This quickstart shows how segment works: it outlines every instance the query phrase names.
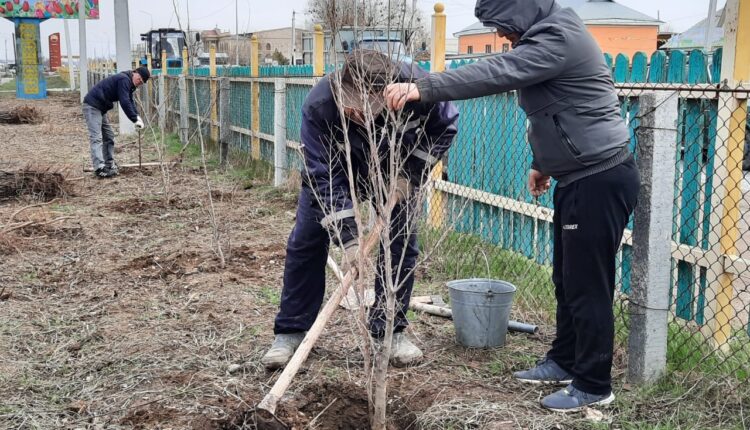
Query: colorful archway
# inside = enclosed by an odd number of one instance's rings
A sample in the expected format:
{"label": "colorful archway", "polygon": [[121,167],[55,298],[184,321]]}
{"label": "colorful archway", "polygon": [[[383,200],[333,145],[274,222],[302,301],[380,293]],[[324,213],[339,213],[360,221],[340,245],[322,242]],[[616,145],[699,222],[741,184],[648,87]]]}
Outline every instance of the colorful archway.
{"label": "colorful archway", "polygon": [[[47,92],[42,56],[40,30],[40,23],[48,19],[78,19],[79,0],[0,0],[0,16],[13,21],[15,25],[17,65],[16,88],[16,94],[18,98],[33,99],[46,98]],[[84,5],[86,19],[99,19],[99,0],[80,0]]]}

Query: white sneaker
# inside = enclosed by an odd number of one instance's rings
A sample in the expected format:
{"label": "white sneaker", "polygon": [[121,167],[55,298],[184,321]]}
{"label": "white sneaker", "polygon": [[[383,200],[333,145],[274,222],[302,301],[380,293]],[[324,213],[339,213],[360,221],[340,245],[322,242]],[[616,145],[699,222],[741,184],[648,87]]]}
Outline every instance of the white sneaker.
{"label": "white sneaker", "polygon": [[401,367],[410,365],[420,361],[423,356],[422,352],[414,343],[413,344],[403,332],[393,333],[390,361],[391,364],[396,367]]}

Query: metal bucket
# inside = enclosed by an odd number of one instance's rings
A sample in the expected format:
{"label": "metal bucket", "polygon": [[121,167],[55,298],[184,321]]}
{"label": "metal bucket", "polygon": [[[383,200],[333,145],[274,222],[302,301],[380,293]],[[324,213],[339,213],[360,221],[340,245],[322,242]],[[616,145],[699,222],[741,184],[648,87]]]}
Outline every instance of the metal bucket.
{"label": "metal bucket", "polygon": [[512,303],[516,287],[508,282],[489,279],[466,279],[448,282],[453,320],[458,342],[463,346],[484,348],[503,346],[505,342]]}

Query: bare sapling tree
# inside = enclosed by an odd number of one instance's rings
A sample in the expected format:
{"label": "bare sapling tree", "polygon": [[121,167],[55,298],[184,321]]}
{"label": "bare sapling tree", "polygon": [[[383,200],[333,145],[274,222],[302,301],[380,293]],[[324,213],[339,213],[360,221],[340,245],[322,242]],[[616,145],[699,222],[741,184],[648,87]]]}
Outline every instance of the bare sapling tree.
{"label": "bare sapling tree", "polygon": [[[226,267],[226,258],[225,247],[228,253],[229,246],[228,239],[230,235],[226,230],[229,224],[224,224],[224,229],[220,228],[220,221],[214,204],[211,181],[208,169],[206,154],[206,143],[202,131],[205,124],[210,122],[199,113],[197,116],[197,131],[195,135],[200,146],[201,164],[206,191],[207,207],[207,212],[212,234],[211,248],[219,260],[220,266],[222,269]],[[197,88],[195,79],[190,79],[195,106],[200,106]],[[176,0],[172,0],[173,9],[178,22],[178,29],[183,30],[178,5]],[[197,53],[194,46],[188,43],[188,49],[193,51],[188,53],[189,58],[193,58]],[[211,103],[206,111],[207,116],[211,111],[218,97],[213,97]],[[227,238],[227,244],[223,243],[225,235]],[[189,139],[184,148],[190,143]],[[164,130],[161,135],[165,135]]]}
{"label": "bare sapling tree", "polygon": [[[136,99],[141,112],[144,114],[146,128],[146,133],[150,133],[151,139],[148,139],[152,142],[157,155],[162,183],[162,192],[164,201],[167,205],[172,201],[170,168],[165,159],[166,149],[166,137],[164,131],[160,130],[158,117],[158,113],[164,107],[160,105],[164,103],[171,97],[166,97],[165,101],[156,104],[155,114],[150,108],[154,102],[152,93],[146,87],[140,94],[147,93],[145,104],[141,98]],[[142,132],[139,130],[139,140]]]}
{"label": "bare sapling tree", "polygon": [[[361,202],[369,201],[374,209],[369,215],[376,218],[372,224],[385,226],[379,234],[379,252],[376,264],[372,264],[372,256],[359,252],[354,256],[343,253],[341,266],[357,271],[358,277],[354,287],[359,305],[355,311],[354,327],[364,359],[364,372],[369,378],[365,381],[370,407],[370,420],[372,429],[385,429],[387,425],[387,381],[397,315],[404,319],[407,311],[402,304],[407,302],[417,263],[416,252],[417,226],[426,195],[422,190],[436,161],[434,154],[441,155],[450,143],[441,140],[445,131],[428,135],[428,123],[440,114],[433,108],[421,107],[392,113],[375,105],[373,95],[381,94],[388,83],[414,79],[418,65],[404,63],[397,52],[384,52],[379,64],[368,64],[373,68],[385,71],[386,79],[375,79],[360,70],[353,70],[354,96],[359,98],[360,111],[352,112],[345,101],[351,99],[342,81],[343,71],[328,75],[341,123],[332,124],[327,137],[325,158],[329,166],[325,183],[333,184],[343,165],[348,182],[347,189],[318,191],[315,196],[326,218],[337,219],[336,214],[342,211],[341,201],[335,195],[343,192],[349,196],[351,211],[358,234],[355,239],[362,250],[367,224]],[[374,270],[380,291],[368,312],[365,281]],[[345,224],[335,222],[327,227],[337,243],[342,244]],[[405,12],[388,25],[408,25],[409,16]],[[337,23],[337,7],[326,8],[329,23]],[[318,173],[302,172],[313,183]],[[357,50],[350,55],[367,55],[365,51]],[[338,29],[334,26],[330,30],[335,34]],[[414,165],[422,166],[415,171]]]}

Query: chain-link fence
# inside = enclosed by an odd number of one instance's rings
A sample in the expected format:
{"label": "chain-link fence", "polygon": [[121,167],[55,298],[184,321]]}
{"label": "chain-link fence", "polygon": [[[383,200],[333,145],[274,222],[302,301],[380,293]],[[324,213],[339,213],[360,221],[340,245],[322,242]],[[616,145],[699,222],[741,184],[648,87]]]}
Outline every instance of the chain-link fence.
{"label": "chain-link fence", "polygon": [[[707,58],[703,52],[672,52],[667,56],[663,51],[647,56],[607,58],[612,66],[623,115],[631,134],[630,148],[637,156],[644,115],[656,114],[674,118],[674,142],[668,142],[674,153],[673,193],[652,198],[673,200],[671,255],[671,282],[661,286],[669,297],[667,356],[671,371],[705,373],[737,384],[747,384],[750,368],[750,342],[748,316],[750,305],[750,216],[750,183],[743,176],[747,88],[728,88],[718,84],[721,50]],[[526,182],[532,154],[526,138],[527,121],[514,92],[456,102],[460,115],[458,136],[427,188],[429,203],[425,209],[421,243],[429,256],[420,272],[421,285],[437,285],[448,280],[470,277],[502,278],[519,286],[514,318],[549,326],[554,324],[554,289],[551,282],[553,200],[550,192],[535,200],[528,192]],[[189,135],[195,135],[200,121],[204,136],[212,136],[212,128],[229,127],[229,145],[274,165],[278,177],[301,168],[300,139],[301,106],[317,77],[289,77],[290,70],[265,70],[259,78],[242,77],[220,78],[167,76],[163,89],[169,93],[161,98],[158,77],[141,94],[158,121],[159,103],[168,103],[166,129],[175,132],[180,128],[182,112],[189,116]],[[618,350],[616,365],[624,368],[632,311],[633,274],[639,263],[633,258],[633,224],[631,220],[617,259],[617,297],[615,307]],[[676,101],[676,111],[644,110],[641,99],[652,92]],[[229,79],[227,112],[220,112],[219,79]],[[187,107],[180,106],[179,79],[185,79]],[[463,67],[467,62],[458,61],[449,67]],[[646,185],[656,177],[642,177]]]}

